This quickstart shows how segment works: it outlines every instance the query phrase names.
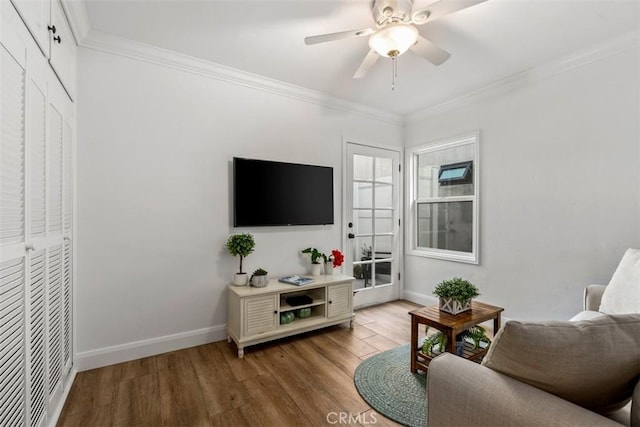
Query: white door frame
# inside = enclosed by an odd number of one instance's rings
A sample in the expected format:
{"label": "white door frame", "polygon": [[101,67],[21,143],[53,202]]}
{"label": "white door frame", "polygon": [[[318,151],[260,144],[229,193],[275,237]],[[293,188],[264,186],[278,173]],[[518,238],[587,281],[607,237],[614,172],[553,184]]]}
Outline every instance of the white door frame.
{"label": "white door frame", "polygon": [[404,261],[403,225],[401,221],[404,219],[402,210],[404,205],[404,194],[403,189],[404,179],[402,173],[402,162],[404,157],[402,148],[364,142],[351,138],[343,137],[343,156],[342,167],[343,171],[342,224],[342,246],[345,250],[345,265],[349,265],[344,274],[353,274],[351,269],[353,260],[352,253],[347,253],[350,246],[349,240],[347,236],[350,231],[348,224],[352,219],[352,211],[346,208],[351,205],[347,197],[353,193],[349,188],[352,184],[352,177],[348,175],[348,167],[350,160],[348,150],[350,146],[354,148],[361,147],[365,150],[383,150],[397,156],[397,165],[393,165],[398,171],[397,179],[394,183],[394,187],[397,194],[394,198],[395,202],[394,211],[394,221],[398,226],[396,235],[392,268],[393,276],[391,286],[383,286],[374,289],[355,290],[354,303],[355,308],[382,303],[402,298],[403,293]]}

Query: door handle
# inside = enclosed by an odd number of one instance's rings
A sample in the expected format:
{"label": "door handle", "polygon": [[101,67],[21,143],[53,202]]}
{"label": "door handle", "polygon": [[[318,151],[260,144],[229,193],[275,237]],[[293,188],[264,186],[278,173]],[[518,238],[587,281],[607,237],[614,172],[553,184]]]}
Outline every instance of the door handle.
{"label": "door handle", "polygon": [[356,236],[352,233],[350,233],[346,236],[350,239],[354,239],[355,237]]}

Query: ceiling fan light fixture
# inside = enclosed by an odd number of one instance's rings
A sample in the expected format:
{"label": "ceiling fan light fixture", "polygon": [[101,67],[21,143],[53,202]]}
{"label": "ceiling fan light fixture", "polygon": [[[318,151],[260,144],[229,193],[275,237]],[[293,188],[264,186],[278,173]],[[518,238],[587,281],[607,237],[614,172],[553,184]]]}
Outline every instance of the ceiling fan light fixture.
{"label": "ceiling fan light fixture", "polygon": [[370,47],[380,55],[387,57],[394,58],[406,52],[410,47],[416,43],[419,34],[416,28],[412,25],[401,23],[393,23],[380,28],[370,37],[369,42]]}

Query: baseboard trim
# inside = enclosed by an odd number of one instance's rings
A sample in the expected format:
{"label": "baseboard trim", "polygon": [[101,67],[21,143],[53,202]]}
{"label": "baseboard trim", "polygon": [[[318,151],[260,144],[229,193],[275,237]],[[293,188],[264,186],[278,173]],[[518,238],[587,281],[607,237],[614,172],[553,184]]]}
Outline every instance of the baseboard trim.
{"label": "baseboard trim", "polygon": [[151,356],[226,339],[226,324],[211,327],[139,341],[77,353],[75,354],[74,363],[75,369],[79,372]]}
{"label": "baseboard trim", "polygon": [[438,299],[434,297],[423,294],[417,292],[405,290],[403,294],[405,299],[411,302],[425,306],[430,305],[438,304]]}

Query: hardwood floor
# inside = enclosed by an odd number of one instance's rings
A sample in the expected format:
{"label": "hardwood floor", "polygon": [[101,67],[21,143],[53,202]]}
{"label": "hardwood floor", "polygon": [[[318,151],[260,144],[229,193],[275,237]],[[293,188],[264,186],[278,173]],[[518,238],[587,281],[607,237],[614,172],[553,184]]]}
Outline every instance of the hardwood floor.
{"label": "hardwood floor", "polygon": [[361,361],[374,354],[410,342],[410,311],[420,306],[406,301],[396,301],[356,311],[356,319],[353,331],[343,325],[247,348],[243,359],[238,359],[235,345],[222,341],[84,372],[77,375],[57,425],[66,427],[77,426],[162,426],[171,427],[194,426],[305,426],[336,425],[340,413],[352,416],[350,425],[364,425],[389,426],[399,425],[374,412],[359,395],[353,383],[353,373]]}

